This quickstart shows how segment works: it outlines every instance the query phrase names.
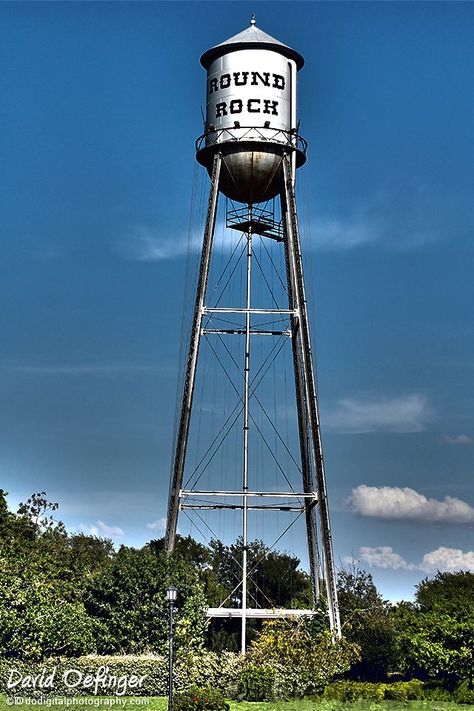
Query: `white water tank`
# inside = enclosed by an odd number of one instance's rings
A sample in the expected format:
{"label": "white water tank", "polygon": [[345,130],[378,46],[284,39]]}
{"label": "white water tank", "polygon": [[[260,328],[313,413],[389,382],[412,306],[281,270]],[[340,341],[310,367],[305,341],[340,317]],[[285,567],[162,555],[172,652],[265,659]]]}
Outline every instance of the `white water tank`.
{"label": "white water tank", "polygon": [[197,141],[197,160],[211,170],[214,154],[218,149],[223,155],[220,188],[225,195],[236,201],[246,203],[258,203],[274,197],[281,188],[281,158],[285,149],[296,153],[296,166],[303,165],[305,158],[302,143],[297,137],[296,92],[297,71],[303,67],[304,59],[300,54],[260,30],[252,19],[250,27],[229,40],[206,51],[201,58],[201,63],[207,70],[207,92],[205,134]]}

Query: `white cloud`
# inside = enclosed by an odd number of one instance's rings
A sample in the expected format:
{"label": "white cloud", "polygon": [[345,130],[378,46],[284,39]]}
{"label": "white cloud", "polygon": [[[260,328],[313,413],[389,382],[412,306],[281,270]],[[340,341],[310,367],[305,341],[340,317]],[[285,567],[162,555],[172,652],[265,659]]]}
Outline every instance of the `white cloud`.
{"label": "white cloud", "polygon": [[433,418],[433,411],[424,396],[418,393],[414,393],[392,398],[383,397],[373,398],[342,398],[334,405],[326,409],[324,422],[329,431],[357,434],[361,433],[380,432],[407,433],[421,432],[426,429],[427,425]]}
{"label": "white cloud", "polygon": [[421,570],[428,573],[437,571],[446,572],[451,572],[463,570],[474,572],[474,551],[463,552],[462,550],[449,548],[442,546],[433,551],[424,555],[422,561],[418,567]]}
{"label": "white cloud", "polygon": [[90,535],[101,537],[118,538],[124,535],[124,531],[119,527],[114,525],[110,526],[99,519],[95,524],[89,525],[81,523],[79,527],[81,531]]}
{"label": "white cloud", "polygon": [[465,571],[474,572],[474,551],[463,552],[462,550],[440,546],[435,550],[424,555],[420,563],[410,563],[388,546],[380,546],[376,547],[360,547],[360,561],[365,563],[371,567],[376,567],[384,569],[420,571],[426,573]]}
{"label": "white cloud", "polygon": [[448,496],[441,500],[429,498],[409,487],[393,487],[385,486],[379,487],[360,485],[352,490],[352,493],[347,502],[351,509],[356,513],[363,516],[385,519],[419,521],[439,523],[462,524],[474,523],[474,508],[462,500]]}
{"label": "white cloud", "polygon": [[473,444],[473,438],[465,434],[458,434],[460,435],[448,436],[448,435],[443,438],[443,441],[449,444],[455,445],[468,446]]}
{"label": "white cloud", "polygon": [[147,523],[146,526],[149,530],[156,532],[162,532],[166,530],[166,527],[167,521],[165,517],[163,517],[151,523]]}
{"label": "white cloud", "polygon": [[372,567],[377,567],[385,569],[392,569],[396,570],[401,569],[413,569],[413,566],[405,561],[400,554],[394,552],[392,548],[388,546],[380,546],[376,547],[360,547],[360,560]]}

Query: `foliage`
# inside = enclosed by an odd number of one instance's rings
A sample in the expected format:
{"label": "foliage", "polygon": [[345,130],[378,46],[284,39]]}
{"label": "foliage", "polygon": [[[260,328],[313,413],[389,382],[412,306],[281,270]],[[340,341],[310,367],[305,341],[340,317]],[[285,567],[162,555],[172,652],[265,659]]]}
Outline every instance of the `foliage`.
{"label": "foliage", "polygon": [[74,586],[66,535],[62,526],[53,524],[47,514],[49,506],[43,495],[33,495],[26,504],[20,504],[20,515],[11,514],[6,507],[5,494],[0,493],[0,655],[11,658],[40,659],[44,656],[54,654],[79,655],[94,650],[95,646],[91,621],[88,616]]}
{"label": "foliage", "polygon": [[271,701],[274,695],[275,673],[275,669],[269,665],[259,665],[248,663],[242,668],[239,678],[237,692],[238,690],[238,698],[248,701]]}
{"label": "foliage", "polygon": [[56,521],[52,513],[57,510],[60,505],[56,502],[48,502],[45,491],[37,493],[33,493],[25,503],[20,503],[18,510],[18,515],[31,522],[36,529],[41,532],[56,530],[64,534],[65,532],[64,524],[60,521]]}
{"label": "foliage", "polygon": [[456,702],[463,704],[474,704],[474,686],[470,681],[466,679],[457,687],[454,693],[454,698]]}
{"label": "foliage", "polygon": [[384,700],[385,692],[385,684],[374,684],[366,682],[342,681],[338,681],[326,687],[324,691],[324,698],[328,700],[332,700],[344,702],[353,702],[360,699],[376,702],[380,702]]}
{"label": "foliage", "polygon": [[[249,572],[248,593],[256,607],[307,607],[312,605],[309,576],[299,568],[300,561],[297,557],[284,553],[273,551],[261,541],[253,541],[247,546]],[[214,539],[208,546],[198,543],[191,538],[178,536],[173,556],[173,561],[182,561],[192,565],[197,572],[202,585],[207,604],[212,607],[219,606],[225,599],[230,607],[238,607],[241,603],[241,591],[239,584],[241,577],[241,564],[243,552],[243,543],[240,538],[230,546]],[[215,651],[237,651],[239,647],[240,629],[239,619],[219,619],[209,628],[206,641],[209,648]],[[253,640],[261,627],[261,621],[248,620],[247,635],[249,640]],[[164,539],[150,541],[149,549],[158,556],[164,551]]]}
{"label": "foliage", "polygon": [[84,601],[87,612],[94,621],[98,652],[106,654],[114,653],[131,654],[161,649],[165,645],[168,634],[168,610],[166,598],[166,589],[172,583],[178,590],[176,621],[176,644],[190,648],[202,646],[206,620],[204,612],[205,602],[196,572],[182,561],[176,562],[172,566],[165,556],[158,557],[147,549],[137,550],[122,546],[110,562],[90,582],[85,590]]}
{"label": "foliage", "polygon": [[174,707],[175,711],[228,711],[231,707],[226,703],[222,693],[209,687],[203,687],[193,686],[185,691],[177,693],[174,699]]}
{"label": "foliage", "polygon": [[44,492],[32,495],[16,514],[8,510],[5,492],[0,491],[0,655],[17,659],[40,659],[55,655],[77,656],[92,652],[145,652],[162,648],[167,642],[167,608],[165,589],[172,582],[179,588],[178,605],[176,616],[176,644],[190,648],[202,646],[207,623],[203,610],[206,604],[197,572],[182,561],[169,561],[165,555],[158,556],[148,549],[139,550],[123,547],[115,553],[111,541],[81,534],[67,534],[62,523],[53,517],[59,505],[48,501]]}
{"label": "foliage", "polygon": [[472,681],[474,668],[474,656],[472,642],[474,638],[474,574],[465,572],[448,574],[438,572],[434,579],[422,581],[418,586],[415,603],[401,603],[391,613],[392,623],[397,630],[397,647],[400,671],[409,676],[418,676],[425,679],[439,680],[447,684],[458,682],[464,678]]}
{"label": "foliage", "polygon": [[431,698],[425,688],[424,684],[420,680],[414,679],[407,682],[383,683],[376,683],[349,681],[338,681],[328,685],[324,691],[324,698],[330,700],[345,702],[353,702],[359,700],[365,700],[379,703],[384,700],[404,702]]}
{"label": "foliage", "polygon": [[389,671],[396,663],[395,631],[389,617],[389,607],[377,590],[370,573],[353,566],[342,568],[338,571],[338,595],[341,619],[344,635],[351,641],[359,644],[361,656],[360,661],[354,664],[350,672],[351,677],[376,681],[385,680]]}
{"label": "foliage", "polygon": [[[94,689],[85,689],[81,686],[70,687],[65,683],[64,674],[68,669],[74,668],[85,677],[87,675],[95,676],[101,668],[105,668],[109,674],[118,677],[134,675],[145,677],[141,685],[133,689],[133,696],[159,696],[167,694],[168,672],[168,656],[112,656],[89,655],[76,658],[72,661],[66,658],[54,658],[35,662],[15,660],[0,660],[0,688],[5,692],[8,676],[12,668],[25,675],[39,675],[44,668],[49,672],[55,668],[54,688],[42,688],[37,690],[27,689],[22,689],[22,694],[32,696],[72,696],[93,695]],[[109,687],[105,689],[99,687],[97,691],[98,695],[114,694],[114,689]],[[183,676],[179,675],[180,681]]]}
{"label": "foliage", "polygon": [[[91,690],[80,687],[70,688],[66,685],[63,676],[64,672],[72,667],[85,675],[95,676],[104,666],[111,676],[121,677],[135,675],[144,678],[142,684],[129,692],[134,696],[161,696],[167,694],[168,682],[168,655],[160,655],[136,655],[114,656],[90,655],[79,657],[73,660],[65,658],[53,658],[40,661],[0,660],[0,690],[6,691],[6,684],[11,668],[28,675],[40,675],[44,668],[49,671],[55,668],[54,688],[43,688],[36,692],[26,689],[21,692],[35,696],[74,696],[92,694]],[[236,696],[238,680],[243,661],[240,654],[223,653],[218,655],[201,649],[200,653],[180,652],[176,655],[173,678],[176,691],[183,691],[191,686],[210,687],[219,691],[229,697]],[[106,690],[99,688],[97,693],[102,696]],[[109,689],[110,695],[115,692]]]}
{"label": "foliage", "polygon": [[[310,605],[311,595],[309,576],[299,568],[300,561],[297,557],[284,553],[273,551],[261,541],[253,541],[247,546],[248,562],[248,567],[251,572],[249,576],[248,591],[249,597],[254,600],[257,607],[290,607],[296,598],[304,599]],[[221,586],[231,593],[234,589],[241,576],[241,563],[243,552],[243,541],[239,539],[234,543],[227,546],[216,540],[210,542],[211,566]],[[236,604],[240,604],[240,591],[235,591],[230,600]]]}
{"label": "foliage", "polygon": [[307,621],[274,621],[265,623],[261,634],[251,647],[247,657],[255,664],[268,664],[274,666],[277,672],[276,695],[281,696],[297,697],[318,692],[336,676],[346,672],[359,657],[358,646],[344,639],[333,641],[329,633],[325,632],[318,636],[312,635],[311,626]]}

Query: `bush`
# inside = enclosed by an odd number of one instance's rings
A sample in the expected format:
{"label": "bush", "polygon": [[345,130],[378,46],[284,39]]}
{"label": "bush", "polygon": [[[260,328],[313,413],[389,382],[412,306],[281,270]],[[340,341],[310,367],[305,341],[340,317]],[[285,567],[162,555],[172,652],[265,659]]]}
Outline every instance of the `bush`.
{"label": "bush", "polygon": [[267,664],[261,666],[250,663],[244,666],[240,673],[237,691],[238,698],[247,701],[271,701],[274,697],[275,669]]}
{"label": "bush", "polygon": [[253,642],[247,657],[249,661],[259,666],[264,665],[271,665],[276,671],[274,695],[278,697],[301,697],[318,693],[336,676],[348,671],[353,663],[359,658],[358,646],[343,639],[333,642],[329,633],[325,632],[318,636],[314,635],[311,625],[304,621],[296,620],[266,622],[258,638]]}
{"label": "bush", "polygon": [[203,687],[193,686],[185,691],[177,693],[174,698],[174,707],[175,711],[228,711],[230,707],[225,701],[222,693],[209,687]]}
{"label": "bush", "polygon": [[353,702],[361,699],[374,702],[380,702],[384,700],[385,688],[385,684],[376,684],[365,682],[339,681],[327,686],[324,692],[324,699],[333,700],[343,702]]}
{"label": "bush", "polygon": [[[425,699],[424,683],[415,679],[407,682],[398,682],[386,684],[382,683],[378,683],[343,681],[339,681],[327,686],[324,692],[324,698],[341,702],[353,702],[359,700],[365,700],[375,702],[380,702],[384,700],[392,700],[404,703],[409,700]],[[448,692],[448,699],[451,697]]]}
{"label": "bush", "polygon": [[408,691],[407,682],[397,682],[390,684],[386,685],[384,698],[387,700],[390,700],[402,702],[406,702],[408,697]]}
{"label": "bush", "polygon": [[424,698],[431,701],[442,701],[440,702],[448,701],[448,702],[453,700],[453,697],[450,691],[440,685],[429,684],[424,686]]}
{"label": "bush", "polygon": [[[70,669],[75,669],[84,676],[89,675],[95,676],[101,668],[107,668],[107,674],[118,677],[145,676],[142,684],[128,691],[130,696],[166,696],[168,684],[168,660],[166,655],[115,656],[104,656],[93,655],[70,659],[59,658],[44,660],[40,662],[22,662],[17,660],[0,659],[0,692],[5,692],[11,668],[24,675],[40,675],[44,667],[48,674],[55,669],[53,688],[43,688],[36,690],[22,689],[21,694],[25,696],[70,696],[93,695],[95,690],[84,688],[81,684],[73,688],[67,686],[64,679],[64,673]],[[177,654],[174,667],[174,677],[175,689],[179,692],[193,686],[205,687],[209,686],[222,692],[227,696],[235,696],[237,692],[237,683],[242,665],[242,658],[240,654],[225,653],[219,654],[201,651]],[[110,687],[104,688],[100,686],[97,690],[98,695],[116,695],[116,689]]]}
{"label": "bush", "polygon": [[454,693],[454,699],[457,703],[464,704],[474,704],[474,687],[472,683],[468,680],[464,680],[457,688]]}

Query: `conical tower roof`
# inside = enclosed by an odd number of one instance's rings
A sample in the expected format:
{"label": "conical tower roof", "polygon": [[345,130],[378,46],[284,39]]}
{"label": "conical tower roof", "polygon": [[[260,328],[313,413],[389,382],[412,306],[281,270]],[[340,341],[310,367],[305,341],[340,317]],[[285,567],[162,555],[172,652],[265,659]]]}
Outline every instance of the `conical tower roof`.
{"label": "conical tower roof", "polygon": [[252,16],[251,25],[246,29],[222,43],[207,50],[201,57],[201,63],[207,70],[214,59],[230,52],[245,49],[270,49],[279,52],[285,56],[295,61],[299,71],[304,65],[304,59],[301,54],[269,35],[256,26],[254,18]]}

